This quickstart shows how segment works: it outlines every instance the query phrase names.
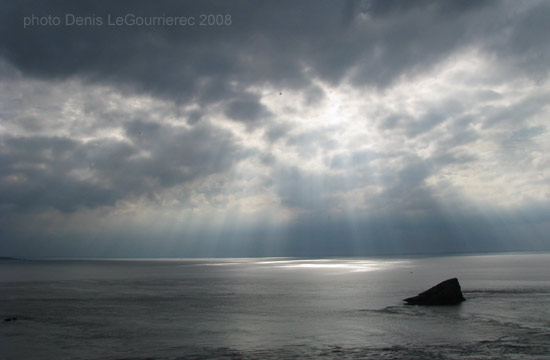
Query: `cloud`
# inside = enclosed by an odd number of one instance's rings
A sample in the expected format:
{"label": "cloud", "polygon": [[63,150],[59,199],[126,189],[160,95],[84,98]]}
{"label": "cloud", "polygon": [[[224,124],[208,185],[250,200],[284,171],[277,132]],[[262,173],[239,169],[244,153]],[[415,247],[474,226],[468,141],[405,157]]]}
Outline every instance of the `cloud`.
{"label": "cloud", "polygon": [[34,137],[36,138],[12,138],[4,139],[0,156],[0,161],[4,172],[0,185],[2,194],[0,200],[4,206],[14,206],[18,211],[34,207],[50,206],[65,211],[75,210],[75,205],[94,207],[100,205],[112,205],[114,199],[110,190],[91,181],[82,180],[70,175],[80,168],[77,164],[82,160],[78,155],[79,149],[76,143],[67,139]]}
{"label": "cloud", "polygon": [[[386,252],[455,251],[522,248],[506,232],[530,239],[525,248],[549,247],[526,223],[539,230],[547,228],[549,168],[547,119],[549,114],[547,23],[548,2],[476,1],[356,1],[288,1],[266,2],[233,1],[147,2],[4,2],[0,7],[0,208],[3,236],[13,238],[3,251],[55,248],[36,244],[32,237],[47,231],[49,242],[62,242],[55,250],[69,254],[78,250],[65,239],[81,239],[82,244],[93,244],[99,238],[119,240],[117,249],[143,255],[154,247],[146,237],[157,239],[166,255],[173,250],[200,256],[227,254],[340,254]],[[108,26],[107,16],[176,16],[223,15],[223,26]],[[104,25],[72,26],[23,26],[23,17],[32,16],[84,16],[103,19]],[[503,244],[487,239],[503,235]],[[34,228],[23,228],[24,222],[37,224]]]}
{"label": "cloud", "polygon": [[285,123],[272,123],[267,129],[265,135],[267,139],[271,142],[274,142],[281,138],[289,132],[292,128],[291,124]]}
{"label": "cloud", "polygon": [[[402,74],[429,68],[454,52],[485,40],[485,47],[518,63],[518,72],[528,63],[530,69],[543,67],[548,55],[540,49],[542,28],[547,27],[543,21],[548,5],[543,3],[523,8],[517,5],[515,9],[521,16],[516,22],[494,22],[502,15],[514,10],[514,6],[492,1],[465,2],[395,1],[348,2],[356,5],[333,1],[321,4],[304,0],[298,4],[288,1],[260,5],[244,1],[222,2],[163,2],[154,8],[143,2],[96,2],[84,5],[68,1],[49,3],[45,2],[7,3],[3,6],[1,53],[13,64],[27,73],[43,77],[65,78],[75,76],[148,92],[178,101],[198,101],[209,103],[220,101],[232,94],[246,93],[245,84],[271,84],[275,86],[296,88],[308,85],[314,76],[334,84],[349,76],[358,84],[389,85]],[[206,12],[232,15],[232,24],[222,28],[206,27],[133,27],[115,28],[107,26],[83,27],[67,26],[22,28],[22,17],[34,14],[41,16],[53,15],[62,18],[67,14],[101,17],[106,22],[107,16],[134,14],[140,16],[182,15],[195,16]],[[494,28],[511,28],[510,37],[493,34]],[[342,24],[343,17],[349,20],[349,24]]]}
{"label": "cloud", "polygon": [[226,171],[242,156],[242,151],[234,144],[230,134],[204,125],[188,129],[136,120],[124,124],[130,141],[104,140],[78,141],[60,137],[10,137],[2,139],[0,150],[0,160],[3,170],[1,186],[2,194],[1,201],[4,205],[13,206],[18,210],[33,208],[54,208],[63,211],[74,211],[81,207],[113,206],[117,201],[133,197],[154,196],[158,191],[191,182],[199,178]]}
{"label": "cloud", "polygon": [[329,166],[334,169],[344,169],[362,167],[366,166],[372,161],[379,158],[384,157],[384,154],[381,154],[373,150],[360,150],[354,152],[350,154],[337,154],[331,157],[330,161]]}
{"label": "cloud", "polygon": [[225,114],[227,117],[235,121],[244,123],[247,127],[252,128],[266,118],[268,118],[270,115],[269,111],[255,99],[249,98],[251,99],[245,99],[233,100],[226,105]]}

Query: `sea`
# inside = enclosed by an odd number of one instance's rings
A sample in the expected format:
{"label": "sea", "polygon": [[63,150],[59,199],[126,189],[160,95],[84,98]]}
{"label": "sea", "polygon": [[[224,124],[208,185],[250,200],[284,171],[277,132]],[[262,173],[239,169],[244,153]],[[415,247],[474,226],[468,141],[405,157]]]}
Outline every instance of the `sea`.
{"label": "sea", "polygon": [[[439,257],[345,258],[308,259],[302,258],[146,259],[2,260],[0,264],[0,359],[550,359],[550,253],[515,253]],[[446,279],[458,277],[466,301],[457,306],[413,306],[404,304],[403,298],[415,295]]]}

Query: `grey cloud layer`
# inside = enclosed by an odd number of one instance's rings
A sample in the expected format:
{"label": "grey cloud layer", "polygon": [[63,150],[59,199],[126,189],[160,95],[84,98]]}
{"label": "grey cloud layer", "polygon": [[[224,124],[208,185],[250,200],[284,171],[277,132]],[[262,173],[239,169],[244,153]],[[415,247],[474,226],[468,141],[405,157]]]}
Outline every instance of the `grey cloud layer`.
{"label": "grey cloud layer", "polygon": [[234,143],[230,134],[203,124],[190,130],[172,126],[136,120],[125,123],[125,130],[132,142],[111,140],[97,140],[85,142],[58,137],[4,137],[0,145],[0,161],[3,171],[3,178],[0,184],[0,202],[5,207],[13,207],[19,211],[34,208],[54,208],[63,211],[74,211],[82,207],[112,206],[118,201],[129,197],[154,196],[155,192],[227,170],[244,154]]}
{"label": "grey cloud layer", "polygon": [[[238,166],[258,167],[242,181],[239,196],[272,198],[273,211],[295,210],[287,232],[289,253],[305,255],[318,245],[317,254],[344,253],[355,247],[368,251],[390,252],[400,247],[416,252],[434,245],[435,238],[444,238],[437,251],[468,250],[467,237],[479,240],[498,233],[489,228],[503,225],[498,219],[514,217],[505,208],[492,211],[483,222],[481,209],[455,194],[457,185],[440,179],[442,173],[464,170],[464,184],[485,170],[484,176],[516,182],[524,193],[519,216],[548,227],[547,206],[550,193],[531,199],[534,189],[544,188],[550,163],[544,157],[548,129],[538,118],[547,106],[550,53],[547,37],[550,3],[546,1],[410,1],[406,0],[286,1],[162,1],[153,3],[142,1],[4,1],[0,3],[0,110],[0,207],[5,237],[17,238],[20,224],[39,215],[61,213],[67,216],[103,208],[107,214],[122,201],[155,201],[174,189],[190,189],[217,175],[229,182]],[[411,87],[399,98],[365,103],[354,121],[371,127],[384,145],[376,149],[365,138],[341,138],[339,125],[302,126],[293,121],[294,112],[319,108],[335,100],[326,88],[348,87],[382,99],[403,82],[411,82],[456,61],[469,62],[468,53],[474,67],[477,53],[493,62],[490,71],[465,73],[447,81],[463,84],[462,91],[443,89],[429,100],[410,101],[423,86]],[[197,16],[201,14],[230,14],[231,25],[173,27],[45,26],[23,27],[23,16],[91,16],[124,15],[130,13],[140,16]],[[522,81],[529,84],[516,94],[509,87]],[[261,224],[248,237],[264,237]],[[354,212],[347,221],[341,212],[347,209]],[[477,249],[499,245],[488,240]],[[286,99],[288,104],[277,108],[276,99]],[[304,165],[312,159],[321,159],[314,167]],[[234,232],[235,238],[245,237],[242,229]],[[361,233],[363,245],[353,243]],[[484,141],[492,147],[475,147]],[[267,101],[265,91],[274,92]]]}
{"label": "grey cloud layer", "polygon": [[[481,46],[508,60],[520,72],[535,71],[534,76],[547,75],[548,53],[542,33],[550,7],[547,2],[529,2],[528,10],[516,9],[519,5],[490,1],[361,1],[293,2],[207,1],[146,3],[142,2],[95,2],[91,3],[26,1],[22,2],[4,2],[1,23],[0,53],[25,72],[44,77],[82,76],[90,80],[120,84],[178,101],[216,102],[242,96],[249,85],[262,84],[284,87],[304,87],[314,77],[337,83],[350,75],[356,84],[387,85],[401,75],[428,68],[460,47]],[[138,15],[197,15],[201,13],[232,14],[232,25],[223,27],[148,28],[140,27],[36,27],[22,28],[22,18],[31,14],[63,16],[68,13],[84,16],[132,13]]]}

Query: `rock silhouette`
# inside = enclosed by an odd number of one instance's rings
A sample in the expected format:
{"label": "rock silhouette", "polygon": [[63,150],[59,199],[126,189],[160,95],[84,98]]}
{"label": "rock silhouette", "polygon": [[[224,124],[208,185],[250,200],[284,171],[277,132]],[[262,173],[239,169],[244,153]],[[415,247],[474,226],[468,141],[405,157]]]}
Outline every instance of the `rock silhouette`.
{"label": "rock silhouette", "polygon": [[416,296],[403,299],[409,305],[456,305],[466,300],[463,296],[460,285],[457,278],[453,278],[444,281]]}

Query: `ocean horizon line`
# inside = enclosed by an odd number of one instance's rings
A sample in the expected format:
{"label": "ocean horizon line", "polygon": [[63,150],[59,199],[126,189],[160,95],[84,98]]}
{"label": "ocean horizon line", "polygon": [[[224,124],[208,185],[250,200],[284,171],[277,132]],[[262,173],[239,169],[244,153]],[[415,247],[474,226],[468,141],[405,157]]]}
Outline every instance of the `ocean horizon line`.
{"label": "ocean horizon line", "polygon": [[534,251],[509,251],[487,252],[467,252],[445,253],[410,253],[388,254],[374,254],[368,255],[364,254],[356,255],[335,255],[313,256],[240,256],[215,256],[207,257],[203,256],[161,257],[64,257],[42,257],[20,256],[0,256],[0,261],[5,260],[50,261],[113,261],[170,261],[193,260],[237,260],[258,259],[289,260],[287,259],[306,260],[312,260],[317,259],[322,260],[339,259],[380,258],[378,259],[395,258],[421,258],[444,257],[477,256],[508,255],[550,254],[550,250],[546,250]]}

